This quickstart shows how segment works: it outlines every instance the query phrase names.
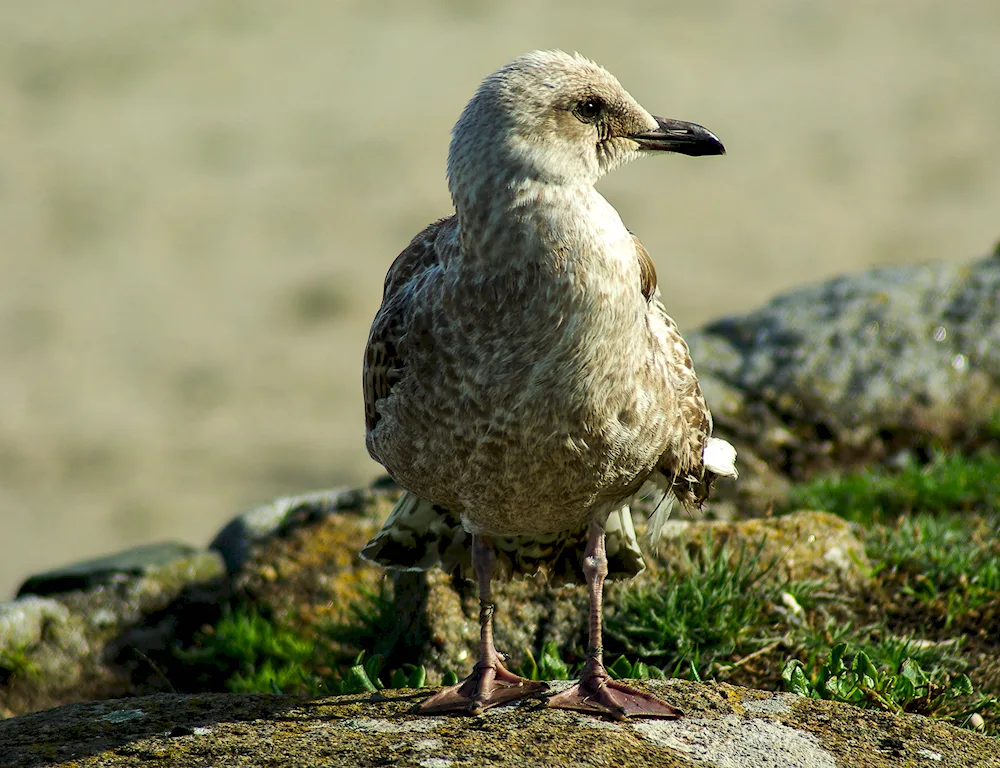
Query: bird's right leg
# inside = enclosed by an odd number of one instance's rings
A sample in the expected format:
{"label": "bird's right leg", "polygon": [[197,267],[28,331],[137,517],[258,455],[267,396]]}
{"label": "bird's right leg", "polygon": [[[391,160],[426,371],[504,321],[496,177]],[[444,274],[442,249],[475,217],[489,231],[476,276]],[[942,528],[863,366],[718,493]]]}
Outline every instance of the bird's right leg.
{"label": "bird's right leg", "polygon": [[549,689],[545,682],[532,681],[514,674],[504,667],[501,656],[495,647],[493,637],[493,618],[494,606],[491,600],[491,581],[496,571],[496,555],[492,544],[486,536],[473,534],[472,558],[479,586],[480,601],[480,627],[481,631],[479,659],[470,676],[458,684],[444,689],[422,703],[419,711],[424,714],[433,714],[445,712],[462,712],[477,715],[489,707],[525,698]]}
{"label": "bird's right leg", "polygon": [[589,539],[583,564],[590,598],[589,625],[590,633],[588,657],[581,672],[579,683],[547,699],[547,705],[551,707],[606,714],[618,720],[633,716],[675,719],[683,715],[680,711],[652,695],[613,680],[603,664],[602,622],[603,588],[608,572],[605,535],[605,520],[591,521]]}

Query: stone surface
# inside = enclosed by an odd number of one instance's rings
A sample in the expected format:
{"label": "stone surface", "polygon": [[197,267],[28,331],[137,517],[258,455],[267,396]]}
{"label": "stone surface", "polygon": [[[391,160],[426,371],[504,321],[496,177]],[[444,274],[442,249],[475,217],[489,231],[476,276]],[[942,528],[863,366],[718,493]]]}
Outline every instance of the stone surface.
{"label": "stone surface", "polygon": [[179,570],[196,571],[214,558],[204,559],[204,550],[178,542],[159,542],[129,549],[116,553],[71,564],[67,566],[30,576],[19,588],[17,596],[30,595],[51,595],[81,590],[87,590],[134,577],[156,578],[167,577]]}
{"label": "stone surface", "polygon": [[785,483],[813,472],[892,458],[898,451],[935,445],[973,446],[984,438],[981,429],[1000,408],[1000,253],[967,265],[931,264],[880,268],[838,278],[790,292],[749,313],[717,321],[687,337],[704,389],[715,416],[717,434],[738,444],[741,476],[738,484],[718,484],[721,495],[750,502],[758,511],[780,495]]}
{"label": "stone surface", "polygon": [[784,694],[773,694],[726,685],[672,681],[646,686],[685,712],[682,720],[614,722],[584,714],[544,708],[532,701],[490,710],[482,717],[428,717],[411,714],[414,703],[426,696],[428,691],[388,691],[383,694],[307,700],[284,696],[164,695],[68,706],[0,722],[0,767],[75,766],[185,768],[204,765],[276,766],[411,766],[415,768],[458,768],[492,766],[708,767],[725,768],[895,768],[899,766],[994,768],[1000,765],[1000,748],[996,740],[913,715],[895,715]]}
{"label": "stone surface", "polygon": [[[21,598],[0,604],[0,715],[12,715],[68,702],[126,694],[134,691],[134,677],[139,666],[156,676],[141,648],[165,647],[175,622],[174,615],[192,592],[214,586],[213,595],[226,593],[222,580],[225,574],[221,557],[216,553],[173,544],[145,547],[77,564],[29,579],[20,591]],[[28,594],[28,589],[43,589],[49,597]],[[149,619],[164,614],[171,616],[165,621]]]}
{"label": "stone surface", "polygon": [[398,495],[393,483],[374,484],[371,489],[336,489],[280,498],[238,516],[223,527],[210,544],[210,548],[220,552],[231,574],[238,572],[252,554],[254,545],[265,542],[337,513],[363,514],[375,518],[384,518],[388,513],[376,508],[387,499],[393,502]]}

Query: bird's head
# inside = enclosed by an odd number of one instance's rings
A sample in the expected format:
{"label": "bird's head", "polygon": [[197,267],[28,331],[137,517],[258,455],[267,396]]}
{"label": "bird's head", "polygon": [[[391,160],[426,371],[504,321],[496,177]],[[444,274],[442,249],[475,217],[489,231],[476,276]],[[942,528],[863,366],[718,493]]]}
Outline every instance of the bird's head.
{"label": "bird's head", "polygon": [[485,178],[508,184],[523,179],[562,185],[593,184],[603,175],[643,153],[666,151],[696,156],[724,154],[724,146],[714,134],[697,124],[652,116],[621,85],[611,73],[583,56],[556,51],[537,51],[523,55],[485,78],[453,129],[448,166],[449,184],[456,201],[481,186]]}

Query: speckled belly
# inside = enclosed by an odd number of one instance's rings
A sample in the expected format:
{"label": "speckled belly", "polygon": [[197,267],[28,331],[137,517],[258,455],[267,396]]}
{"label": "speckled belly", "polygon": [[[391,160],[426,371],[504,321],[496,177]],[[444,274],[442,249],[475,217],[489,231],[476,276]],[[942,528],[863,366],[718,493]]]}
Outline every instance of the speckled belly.
{"label": "speckled belly", "polygon": [[544,384],[531,390],[494,379],[492,387],[442,387],[441,397],[427,397],[419,381],[401,382],[402,389],[385,403],[382,420],[373,437],[380,458],[401,486],[459,513],[469,530],[511,535],[555,532],[582,527],[593,511],[619,508],[639,487],[653,469],[662,450],[663,419],[635,389],[635,382],[616,376],[598,377],[595,384],[582,376],[578,386],[555,388],[544,383],[545,376],[527,376]]}

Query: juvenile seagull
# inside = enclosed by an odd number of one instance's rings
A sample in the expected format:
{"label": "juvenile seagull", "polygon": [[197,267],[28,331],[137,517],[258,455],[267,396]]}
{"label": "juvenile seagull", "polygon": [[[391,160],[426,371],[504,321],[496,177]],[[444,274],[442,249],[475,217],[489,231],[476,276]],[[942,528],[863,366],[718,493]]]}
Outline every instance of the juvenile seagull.
{"label": "juvenile seagull", "polygon": [[[361,554],[392,569],[474,569],[479,584],[481,637],[478,663],[468,678],[423,702],[423,712],[465,711],[476,715],[491,706],[530,696],[548,687],[508,672],[493,642],[491,579],[546,570],[557,583],[585,579],[591,600],[588,658],[577,685],[548,699],[549,706],[627,716],[677,717],[681,713],[658,699],[610,679],[602,661],[602,592],[606,577],[631,577],[644,568],[627,503],[647,480],[655,482],[683,504],[696,507],[706,499],[716,476],[736,477],[735,452],[729,443],[711,437],[712,423],[686,345],[658,297],[653,261],[594,185],[605,173],[644,153],[668,151],[695,156],[724,154],[721,141],[701,125],[650,116],[607,70],[578,55],[550,51],[525,54],[486,78],[454,126],[448,161],[448,184],[457,213],[430,225],[398,256],[386,276],[382,305],[373,322],[365,356],[363,380],[368,450],[406,490],[382,529]],[[650,521],[654,540],[670,509],[667,503]]]}

